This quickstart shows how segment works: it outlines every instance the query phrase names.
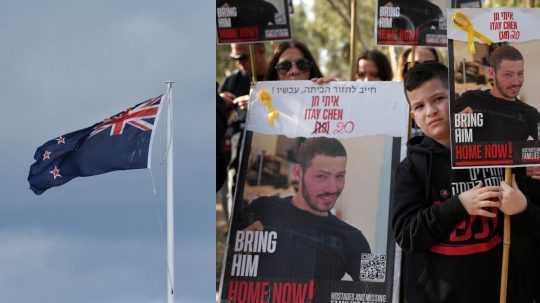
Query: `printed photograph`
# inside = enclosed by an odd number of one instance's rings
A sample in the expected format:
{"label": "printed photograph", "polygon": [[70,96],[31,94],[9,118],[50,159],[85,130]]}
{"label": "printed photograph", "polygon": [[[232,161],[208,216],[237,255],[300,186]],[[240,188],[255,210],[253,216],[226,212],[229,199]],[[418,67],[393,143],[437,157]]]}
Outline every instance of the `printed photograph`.
{"label": "printed photograph", "polygon": [[540,100],[535,97],[536,89],[540,83],[540,72],[534,67],[540,65],[540,59],[535,55],[540,48],[540,41],[533,41],[518,43],[494,43],[490,45],[475,43],[476,53],[471,57],[466,42],[456,40],[452,42],[451,63],[450,71],[454,89],[451,99],[451,125],[453,166],[458,167],[481,166],[514,166],[540,163],[539,125],[540,121]]}
{"label": "printed photograph", "polygon": [[301,288],[304,299],[314,298],[314,302],[326,302],[349,293],[359,297],[372,296],[391,298],[392,285],[394,245],[388,227],[391,174],[392,166],[399,162],[399,140],[386,136],[374,136],[344,139],[324,137],[299,138],[251,133],[249,155],[242,164],[239,188],[236,197],[222,288],[222,302],[234,302],[240,298],[257,295],[256,289],[264,289],[271,297],[281,295],[283,285],[290,285],[290,291]]}
{"label": "printed photograph", "polygon": [[379,0],[378,5],[376,25],[377,27],[377,44],[382,45],[413,45],[436,46],[446,46],[447,42],[446,33],[446,13],[445,11],[448,6],[448,1],[440,0],[433,1],[423,0],[419,1],[405,0]]}
{"label": "printed photograph", "polygon": [[218,39],[218,43],[245,43],[278,40],[285,40],[291,38],[291,31],[289,21],[289,6],[287,0],[216,0],[217,33]]}

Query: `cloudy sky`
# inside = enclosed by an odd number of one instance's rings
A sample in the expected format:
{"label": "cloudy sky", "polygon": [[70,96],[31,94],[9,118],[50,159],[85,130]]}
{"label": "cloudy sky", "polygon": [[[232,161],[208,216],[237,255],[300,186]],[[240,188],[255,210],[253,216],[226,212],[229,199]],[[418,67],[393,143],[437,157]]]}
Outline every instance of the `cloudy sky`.
{"label": "cloudy sky", "polygon": [[165,301],[165,247],[163,185],[163,171],[158,152],[153,177],[157,193],[153,194],[152,177],[147,170],[115,172],[99,176],[77,179],[37,196],[30,191],[26,180],[35,149],[44,142],[64,133],[86,127],[145,99],[163,93],[165,80],[176,81],[174,93],[175,108],[176,280],[177,302],[211,302],[215,297],[215,220],[214,169],[215,27],[213,19],[214,2],[118,0],[71,1],[65,0],[7,1],[2,2],[0,13],[0,93],[4,117],[1,121],[0,144],[0,302],[77,302],[152,303]]}

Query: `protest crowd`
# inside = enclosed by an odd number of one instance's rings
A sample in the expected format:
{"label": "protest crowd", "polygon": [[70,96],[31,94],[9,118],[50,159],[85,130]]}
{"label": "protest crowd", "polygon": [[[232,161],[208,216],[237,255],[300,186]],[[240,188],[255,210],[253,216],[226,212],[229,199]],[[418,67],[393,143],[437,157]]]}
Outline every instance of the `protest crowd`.
{"label": "protest crowd", "polygon": [[[257,198],[242,208],[235,204],[243,199],[236,197],[244,188],[239,177],[247,164],[246,122],[250,109],[250,92],[258,81],[290,81],[311,80],[314,85],[336,85],[344,81],[392,81],[401,88],[410,117],[405,153],[392,168],[389,197],[388,224],[390,240],[400,249],[396,283],[388,292],[398,295],[390,299],[368,294],[369,284],[348,300],[324,299],[310,281],[296,286],[306,288],[306,302],[525,302],[540,302],[540,170],[531,162],[524,168],[540,135],[540,116],[535,104],[526,104],[536,97],[524,93],[525,83],[534,79],[524,79],[524,70],[531,69],[532,56],[505,43],[479,49],[471,62],[458,62],[460,46],[468,57],[467,44],[432,38],[440,34],[440,28],[434,29],[444,14],[435,1],[394,1],[379,1],[379,26],[387,22],[374,39],[391,36],[391,29],[405,35],[410,26],[422,35],[413,43],[398,41],[374,41],[356,51],[347,74],[328,69],[318,49],[310,48],[310,41],[298,41],[293,36],[285,39],[224,43],[218,47],[227,49],[229,60],[234,63],[234,71],[217,70],[225,76],[216,86],[217,123],[216,128],[216,195],[220,212],[217,219],[229,223],[220,225],[230,227],[235,212],[244,211],[249,218],[238,224],[242,231],[262,232],[277,229],[281,243],[318,267],[310,272],[308,263],[296,269],[296,260],[280,251],[271,257],[282,256],[281,268],[262,255],[259,268],[273,279],[292,271],[301,280],[319,279],[338,280],[347,272],[351,284],[359,280],[360,254],[373,252],[374,247],[357,228],[350,226],[331,210],[345,185],[337,183],[333,198],[315,194],[317,188],[309,177],[310,170],[322,159],[329,162],[349,157],[340,143],[330,142],[339,146],[340,151],[315,152],[302,164],[303,152],[312,142],[302,137],[285,156],[291,161],[304,165],[297,171],[293,167],[289,173],[301,180],[294,183],[296,195],[286,198]],[[476,144],[485,158],[489,144],[507,144],[511,142],[513,154],[504,159],[460,158],[456,151]],[[267,302],[241,298],[241,283],[232,279],[225,295],[218,302]],[[338,238],[334,247],[320,249],[320,244],[304,244],[302,237],[321,238],[323,242]],[[454,8],[465,7],[490,8],[481,1],[452,1]],[[459,128],[468,126],[477,141],[460,141]],[[502,263],[507,231],[511,236],[507,269]],[[223,279],[221,271],[231,257],[218,255],[218,280]],[[408,25],[406,18],[391,21],[396,7],[411,16]],[[339,232],[329,232],[337,227],[348,230],[341,245]],[[332,166],[324,166],[330,175],[339,177],[340,172]],[[296,229],[295,235],[283,240],[285,228]],[[317,216],[328,216],[332,223],[302,213],[309,212]],[[511,223],[511,233],[505,229],[505,215]],[[341,258],[336,264],[327,260],[336,254]],[[348,180],[345,186],[354,187],[359,180]],[[331,296],[346,297],[347,292],[336,292]],[[278,17],[264,24],[278,25]],[[234,267],[224,270],[226,276],[235,271]],[[218,16],[224,1],[218,1]],[[463,117],[461,125],[452,117]],[[238,245],[230,237],[228,246]],[[512,165],[510,177],[505,179],[505,170],[510,171]],[[505,276],[505,285],[501,286],[501,275]],[[277,284],[267,291],[274,294]],[[264,179],[264,169],[257,178]],[[230,7],[242,1],[231,1]],[[318,251],[312,256],[308,250]],[[266,28],[258,23],[259,30]]]}

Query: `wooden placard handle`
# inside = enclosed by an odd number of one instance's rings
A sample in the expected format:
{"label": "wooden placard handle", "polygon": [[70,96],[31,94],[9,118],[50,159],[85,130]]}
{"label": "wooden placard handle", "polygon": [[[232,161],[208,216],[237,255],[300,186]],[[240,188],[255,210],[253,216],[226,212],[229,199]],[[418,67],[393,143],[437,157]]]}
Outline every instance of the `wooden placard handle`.
{"label": "wooden placard handle", "polygon": [[[500,296],[500,303],[506,303],[507,295],[508,270],[509,264],[509,260],[511,237],[511,227],[510,216],[505,214],[504,217],[504,226],[503,247],[502,264],[501,273]],[[505,168],[505,183],[512,187],[512,168]]]}

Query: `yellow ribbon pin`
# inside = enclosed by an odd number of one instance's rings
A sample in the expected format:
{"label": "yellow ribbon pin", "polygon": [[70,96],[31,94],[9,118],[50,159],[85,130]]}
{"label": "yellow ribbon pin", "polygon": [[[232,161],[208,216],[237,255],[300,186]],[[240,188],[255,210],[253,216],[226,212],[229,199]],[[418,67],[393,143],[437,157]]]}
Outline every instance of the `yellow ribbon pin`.
{"label": "yellow ribbon pin", "polygon": [[271,126],[273,126],[275,122],[278,118],[279,117],[279,113],[274,107],[272,102],[272,98],[269,92],[265,89],[261,89],[258,94],[259,98],[261,102],[265,107],[268,113],[267,116],[268,121]]}
{"label": "yellow ribbon pin", "polygon": [[469,52],[473,55],[475,54],[476,50],[474,43],[475,36],[476,37],[486,44],[491,46],[492,41],[488,38],[474,29],[474,26],[471,21],[466,15],[461,12],[456,12],[453,16],[453,23],[459,28],[467,32],[468,36],[468,46]]}

